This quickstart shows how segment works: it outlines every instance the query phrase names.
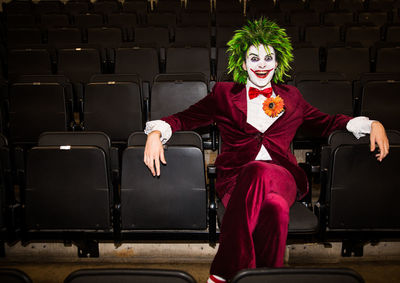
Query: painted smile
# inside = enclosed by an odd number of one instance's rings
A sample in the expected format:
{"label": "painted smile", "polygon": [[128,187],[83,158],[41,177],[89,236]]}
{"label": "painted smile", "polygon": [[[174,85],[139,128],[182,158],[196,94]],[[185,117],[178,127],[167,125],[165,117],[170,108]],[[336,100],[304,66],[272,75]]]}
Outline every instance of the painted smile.
{"label": "painted smile", "polygon": [[251,69],[252,72],[259,78],[263,79],[267,77],[269,73],[274,69],[272,68],[273,69],[265,70],[255,70]]}

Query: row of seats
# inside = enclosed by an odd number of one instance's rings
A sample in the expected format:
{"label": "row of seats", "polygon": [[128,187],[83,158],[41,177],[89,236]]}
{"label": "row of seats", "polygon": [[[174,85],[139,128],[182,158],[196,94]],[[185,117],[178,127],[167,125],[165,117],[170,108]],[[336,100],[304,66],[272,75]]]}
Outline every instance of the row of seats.
{"label": "row of seats", "polygon": [[[79,45],[84,43],[97,44],[104,47],[113,46],[120,46],[126,43],[130,43],[134,42],[137,46],[144,44],[152,44],[159,47],[167,47],[173,45],[181,45],[192,46],[190,45],[225,47],[227,43],[232,37],[238,26],[220,26],[215,28],[211,28],[198,26],[169,28],[160,26],[137,26],[133,28],[126,28],[107,26],[100,27],[92,27],[85,29],[74,27],[50,28],[43,30],[36,28],[29,27],[19,28],[9,28],[7,32],[7,48],[23,48],[21,47],[31,48],[49,45],[57,47],[67,46],[73,44]],[[327,26],[309,26],[302,28],[295,26],[282,26],[286,31],[294,45],[305,42],[315,47],[326,46],[341,43],[359,43],[364,47],[370,47],[379,42],[398,43],[400,30],[400,25],[392,25],[383,27],[366,25],[359,25],[337,26],[325,25]]]}
{"label": "row of seats", "polygon": [[[287,268],[265,269],[260,268],[256,269],[239,271],[231,282],[234,283],[244,283],[250,281],[255,283],[268,282],[290,282],[295,281],[299,283],[306,283],[312,280],[316,282],[337,283],[343,282],[350,283],[363,283],[364,281],[361,275],[353,270],[344,268]],[[74,271],[65,278],[64,283],[90,283],[129,282],[144,283],[153,282],[176,283],[196,283],[196,281],[191,275],[184,271],[176,270],[146,269],[122,269],[100,268],[98,269],[82,269]],[[33,283],[27,274],[20,270],[16,269],[0,269],[0,278],[3,282],[26,283]]]}
{"label": "row of seats", "polygon": [[[10,49],[8,55],[7,68],[2,75],[12,82],[21,75],[48,75],[53,74],[64,75],[70,78],[72,82],[88,82],[91,76],[95,74],[114,74],[132,73],[140,75],[143,81],[147,81],[151,84],[155,76],[160,73],[191,73],[196,72],[203,73],[208,81],[215,81],[233,80],[227,74],[228,56],[226,47],[215,48],[197,47],[172,47],[160,50],[153,48],[144,48],[134,47],[98,49],[91,45],[85,47],[52,49]],[[361,74],[373,72],[399,72],[400,48],[387,46],[376,48],[370,48],[353,46],[323,48],[304,46],[300,46],[294,49],[294,61],[292,65],[291,75],[301,72],[336,72],[343,73],[346,79],[351,81],[360,79]]]}
{"label": "row of seats", "polygon": [[[20,240],[24,244],[36,241],[59,241],[77,244],[79,257],[99,256],[98,243],[103,241],[116,243],[138,241],[186,240],[207,242],[212,245],[218,240],[219,230],[216,223],[223,220],[223,206],[216,200],[214,183],[217,169],[209,164],[206,183],[204,156],[201,137],[195,132],[176,132],[165,147],[166,165],[161,167],[161,177],[153,177],[142,161],[146,136],[143,132],[131,133],[120,161],[116,150],[112,147],[108,136],[100,132],[47,132],[40,136],[37,145],[26,151],[9,148],[6,139],[2,137],[1,156],[2,169],[1,174],[1,241],[13,243]],[[320,167],[322,188],[318,202],[314,207],[307,198],[297,202],[290,208],[289,242],[315,242],[338,241],[343,242],[342,255],[348,256],[355,252],[362,254],[362,243],[387,239],[398,239],[400,230],[399,213],[397,209],[400,181],[397,169],[400,161],[400,132],[388,130],[387,134],[391,145],[390,153],[383,162],[377,162],[374,154],[369,153],[369,136],[357,140],[351,133],[338,131],[330,136],[327,146],[323,147]],[[14,189],[13,180],[17,180],[18,190]]]}
{"label": "row of seats", "polygon": [[[157,76],[151,88],[146,84],[142,85],[137,75],[119,74],[121,75],[97,75],[92,77],[79,92],[74,93],[72,85],[65,76],[22,76],[19,81],[9,85],[7,90],[5,84],[3,110],[3,129],[12,144],[34,144],[41,133],[45,131],[103,131],[109,135],[113,143],[124,144],[131,132],[143,130],[145,121],[157,119],[184,110],[208,94],[207,80],[200,74],[166,74]],[[294,83],[307,101],[325,113],[334,114],[342,113],[352,116],[364,115],[380,121],[388,128],[400,130],[399,117],[396,107],[399,102],[400,78],[398,73],[364,74],[362,80],[353,84],[338,73],[301,73],[296,76]],[[304,133],[300,131],[295,141],[313,137],[312,133]],[[210,133],[209,128],[200,133]],[[382,101],[390,101],[389,104]]]}

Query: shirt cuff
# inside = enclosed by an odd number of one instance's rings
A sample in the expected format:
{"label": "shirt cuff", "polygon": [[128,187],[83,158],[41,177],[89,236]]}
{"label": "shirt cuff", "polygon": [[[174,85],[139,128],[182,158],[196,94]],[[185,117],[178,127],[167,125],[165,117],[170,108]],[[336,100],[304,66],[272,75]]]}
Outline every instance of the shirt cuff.
{"label": "shirt cuff", "polygon": [[170,139],[170,138],[172,134],[172,129],[170,125],[164,121],[162,120],[155,120],[147,122],[146,121],[146,126],[144,130],[145,134],[147,135],[152,132],[156,130],[160,131],[161,135],[160,139],[163,145],[164,144]]}
{"label": "shirt cuff", "polygon": [[352,119],[347,123],[346,127],[348,131],[353,133],[354,136],[358,139],[366,135],[366,134],[370,134],[371,130],[371,125],[374,121],[375,120],[371,120],[367,117],[363,116],[359,116]]}

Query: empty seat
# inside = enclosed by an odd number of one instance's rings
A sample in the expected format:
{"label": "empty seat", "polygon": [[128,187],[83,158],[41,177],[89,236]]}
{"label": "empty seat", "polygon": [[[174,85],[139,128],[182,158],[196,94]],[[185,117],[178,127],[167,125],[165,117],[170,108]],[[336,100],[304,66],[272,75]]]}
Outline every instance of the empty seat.
{"label": "empty seat", "polygon": [[44,14],[55,13],[57,14],[62,12],[64,4],[60,1],[48,0],[50,1],[40,1],[36,3],[35,2],[33,6],[34,8],[34,13],[39,14]]}
{"label": "empty seat", "polygon": [[78,45],[82,43],[82,36],[81,31],[79,28],[73,27],[63,27],[61,28],[49,28],[47,31],[47,42],[48,44],[57,48],[58,47],[68,46],[72,44]]}
{"label": "empty seat", "polygon": [[343,10],[356,11],[360,11],[365,9],[367,4],[366,1],[362,0],[342,0],[338,1],[338,9]]}
{"label": "empty seat", "polygon": [[186,4],[185,9],[186,11],[195,12],[210,12],[211,10],[211,3],[207,1],[187,1]]}
{"label": "empty seat", "polygon": [[358,255],[362,255],[362,249],[350,244],[355,243],[360,247],[364,241],[375,239],[386,239],[398,234],[400,227],[398,220],[400,216],[397,207],[396,199],[400,197],[399,193],[400,180],[398,172],[393,169],[400,163],[400,132],[387,130],[387,134],[391,146],[389,155],[381,162],[377,162],[375,155],[370,152],[370,140],[369,135],[356,140],[353,134],[345,131],[340,131],[332,133],[328,140],[328,145],[322,149],[321,158],[322,185],[321,194],[317,210],[321,220],[321,226],[324,232],[324,239],[335,239],[343,242],[342,255],[349,256],[354,252]]}
{"label": "empty seat", "polygon": [[184,26],[210,26],[211,22],[211,18],[209,13],[205,12],[183,12],[181,15],[181,19],[180,24]]}
{"label": "empty seat", "polygon": [[[167,48],[166,53],[166,73],[181,73],[200,72],[205,74],[208,80],[210,77],[210,52],[208,48],[198,47],[185,48]],[[190,64],[187,63],[190,62]]]}
{"label": "empty seat", "polygon": [[30,277],[24,272],[20,270],[16,269],[6,268],[1,268],[0,271],[0,279],[2,282],[19,283],[32,283],[32,281]]}
{"label": "empty seat", "polygon": [[290,24],[298,26],[313,25],[319,25],[320,23],[320,17],[319,13],[316,12],[311,10],[296,10],[298,11],[293,11],[289,13]]}
{"label": "empty seat", "polygon": [[376,72],[400,72],[399,61],[400,63],[400,48],[398,47],[382,47],[384,48],[379,48],[377,51],[376,64]]}
{"label": "empty seat", "polygon": [[10,79],[17,77],[18,75],[33,74],[52,74],[52,62],[50,54],[46,49],[12,49],[8,51],[8,74]]}
{"label": "empty seat", "polygon": [[[400,117],[397,106],[400,101],[399,91],[400,91],[400,81],[370,81],[364,85],[362,97],[361,102],[361,115],[364,115],[382,122],[386,128],[391,129],[400,130]],[[381,103],[385,101],[390,103]]]}
{"label": "empty seat", "polygon": [[45,131],[67,131],[71,125],[72,115],[71,110],[72,98],[67,96],[65,87],[58,83],[33,83],[14,83],[10,88],[9,130],[10,140],[13,143],[28,144],[35,143],[39,135]]}
{"label": "empty seat", "polygon": [[305,27],[305,40],[306,42],[310,42],[313,46],[318,47],[322,47],[326,46],[330,43],[340,42],[341,40],[340,31],[340,27],[339,26],[335,26],[331,25],[333,26],[309,26]]}
{"label": "empty seat", "polygon": [[101,14],[105,14],[116,13],[120,11],[120,5],[119,1],[116,1],[109,0],[105,1],[97,1],[93,3],[93,11],[96,13]]}
{"label": "empty seat", "polygon": [[388,25],[386,31],[386,41],[391,42],[398,42],[400,37],[400,25]]}
{"label": "empty seat", "polygon": [[350,11],[328,11],[323,14],[323,23],[327,25],[335,25],[339,26],[342,25],[355,23],[354,13]]}
{"label": "empty seat", "polygon": [[84,240],[100,237],[112,236],[112,223],[113,189],[107,151],[110,147],[110,142],[107,136],[102,133],[92,133],[89,138],[83,137],[83,133],[70,133],[71,137],[65,140],[60,139],[58,143],[51,139],[39,140],[37,146],[28,151],[26,162],[26,187],[21,188],[24,198],[24,208],[23,237],[25,241],[34,240],[37,235],[41,239]]}
{"label": "empty seat", "polygon": [[115,282],[117,281],[121,283],[133,282],[140,283],[154,282],[177,283],[196,283],[192,276],[187,273],[182,271],[170,270],[148,269],[83,269],[72,272],[65,280],[64,283],[95,283],[93,282],[102,283]]}
{"label": "empty seat", "polygon": [[151,13],[147,14],[147,24],[151,26],[160,26],[171,27],[175,27],[177,23],[177,17],[175,13]]}
{"label": "empty seat", "polygon": [[[156,231],[175,234],[174,239],[178,238],[179,234],[183,235],[188,230],[194,233],[203,231],[204,233],[207,226],[207,193],[205,182],[204,161],[201,137],[193,132],[175,132],[167,144],[168,148],[165,152],[165,156],[169,163],[161,168],[161,174],[160,178],[154,178],[149,170],[143,163],[143,153],[146,135],[142,132],[132,134],[128,141],[128,147],[124,150],[122,163],[121,198],[122,233],[136,232],[140,233],[140,230]],[[156,232],[148,237],[160,237]],[[208,233],[202,235],[208,237]]]}
{"label": "empty seat", "polygon": [[7,14],[20,14],[18,13],[24,14],[28,14],[32,13],[32,8],[33,10],[32,4],[34,4],[30,1],[9,1],[11,2],[4,3],[3,6],[4,12]]}
{"label": "empty seat", "polygon": [[211,44],[211,38],[210,29],[207,27],[196,27],[192,26],[194,27],[177,27],[175,30],[175,41],[174,45],[177,46],[202,46],[209,47]]}
{"label": "empty seat", "polygon": [[[217,4],[217,1],[214,2],[214,9],[217,13],[222,12],[240,12],[243,14],[245,6],[244,4],[237,0],[219,0]],[[264,2],[268,2],[268,4],[273,1],[262,1]],[[267,3],[263,4],[266,5],[267,5]],[[249,3],[246,4],[249,5]],[[252,3],[254,2],[253,0]]]}
{"label": "empty seat", "polygon": [[111,139],[114,142],[124,143],[132,132],[142,130],[143,126],[142,100],[139,82],[128,82],[108,81],[106,82],[91,82],[85,86],[84,107],[83,119],[84,121],[84,130],[89,131],[101,131],[106,133]]}
{"label": "empty seat", "polygon": [[97,49],[91,48],[67,48],[63,49],[57,49],[58,57],[58,73],[66,76],[70,78],[72,82],[88,82],[90,77],[94,74],[102,73],[102,66],[101,68],[102,60],[100,53]]}
{"label": "empty seat", "polygon": [[156,9],[159,12],[168,12],[176,14],[179,14],[183,3],[179,0],[161,0],[157,2]]}
{"label": "empty seat", "polygon": [[363,47],[368,47],[373,46],[377,41],[378,43],[381,39],[381,31],[379,27],[377,26],[371,26],[364,25],[360,26],[350,26],[346,27],[345,32],[345,41],[348,42],[359,42],[361,43]]}
{"label": "empty seat", "polygon": [[70,25],[70,20],[67,14],[42,14],[40,18],[40,24],[43,28],[56,27],[66,27]]}
{"label": "empty seat", "polygon": [[13,28],[7,30],[7,41],[9,48],[18,47],[24,47],[28,48],[37,46],[41,44],[42,42],[42,33],[40,29],[36,28]]}
{"label": "empty seat", "polygon": [[297,48],[295,47],[293,51],[294,59],[292,66],[293,73],[302,72],[319,72],[320,70],[319,48],[315,47],[301,47]]}
{"label": "empty seat", "polygon": [[134,42],[139,46],[143,45],[147,46],[151,45],[155,47],[168,47],[170,44],[170,36],[169,31],[167,27],[154,27],[148,26],[150,27],[135,27],[134,32]]}
{"label": "empty seat", "polygon": [[88,13],[90,9],[89,2],[81,1],[76,1],[70,0],[65,3],[65,5],[64,9],[68,14],[72,15],[83,14]]}
{"label": "empty seat", "polygon": [[241,271],[232,279],[232,283],[268,282],[273,283],[283,282],[290,283],[294,282],[299,283],[304,283],[312,281],[330,283],[364,283],[363,277],[356,272],[350,269],[340,268],[274,268],[270,269],[262,268]]}
{"label": "empty seat", "polygon": [[392,0],[369,0],[368,3],[368,8],[371,10],[392,11],[393,9],[396,1]]}
{"label": "empty seat", "polygon": [[227,46],[227,42],[232,39],[232,38],[236,29],[237,30],[241,27],[233,26],[217,26],[216,29],[216,47],[223,47]]}
{"label": "empty seat", "polygon": [[[327,52],[326,71],[331,72],[337,72],[344,73],[347,80],[355,80],[359,78],[362,73],[366,73],[370,72],[370,60],[369,49],[364,47],[360,48],[352,47],[334,47],[328,49]],[[351,62],[351,64],[348,63]]]}
{"label": "empty seat", "polygon": [[322,12],[333,10],[335,7],[335,2],[337,2],[338,1],[328,0],[309,0],[308,3],[308,5],[309,9],[314,10],[321,13]]}
{"label": "empty seat", "polygon": [[229,57],[227,53],[227,47],[221,47],[217,49],[217,56],[216,71],[217,81],[233,81],[233,79],[232,74],[228,75],[228,68],[227,70]]}
{"label": "empty seat", "polygon": [[[150,120],[156,120],[161,118],[184,110],[206,96],[208,88],[206,82],[202,81],[183,81],[178,79],[171,81],[166,81],[154,82],[151,93],[150,108]],[[169,103],[165,103],[165,101],[169,101]]]}
{"label": "empty seat", "polygon": [[93,28],[95,27],[91,28],[88,28],[87,33],[87,40],[89,44],[93,44],[98,45],[104,48],[109,47],[120,47],[124,39],[124,36],[122,31],[121,28],[115,27],[101,27]]}
{"label": "empty seat", "polygon": [[159,73],[159,62],[158,57],[157,50],[153,48],[143,48],[136,47],[132,48],[119,48],[116,50],[115,67],[115,74],[138,74],[142,80],[147,82],[152,83],[154,76]]}
{"label": "empty seat", "polygon": [[[28,14],[7,14],[6,17],[6,23],[8,28],[12,28],[23,27],[27,28],[27,27],[31,28],[35,26],[36,24],[36,20],[34,15]],[[14,2],[21,2],[19,1],[11,1]]]}
{"label": "empty seat", "polygon": [[99,27],[103,26],[103,16],[100,14],[92,14],[89,13],[85,14],[79,14],[74,16],[74,24],[78,27],[82,28],[95,27]]}
{"label": "empty seat", "polygon": [[300,0],[279,0],[278,3],[278,8],[282,11],[287,12],[295,10],[301,10],[305,8],[305,2]]}
{"label": "empty seat", "polygon": [[243,12],[239,10],[240,11],[234,12],[217,12],[216,15],[216,25],[225,26],[241,26],[246,22],[246,18],[244,17]]}
{"label": "empty seat", "polygon": [[358,22],[361,24],[373,24],[377,26],[381,26],[388,23],[389,21],[387,12],[379,11],[362,11],[364,12],[359,12],[357,16],[358,18]]}

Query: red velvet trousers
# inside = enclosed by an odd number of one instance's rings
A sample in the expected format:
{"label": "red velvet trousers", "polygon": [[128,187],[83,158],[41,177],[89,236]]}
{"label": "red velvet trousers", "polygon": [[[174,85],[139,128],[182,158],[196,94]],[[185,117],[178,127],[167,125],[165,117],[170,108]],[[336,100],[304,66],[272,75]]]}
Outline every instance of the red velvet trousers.
{"label": "red velvet trousers", "polygon": [[226,208],[221,228],[219,249],[212,263],[210,273],[230,280],[240,269],[262,267],[279,267],[283,265],[289,221],[289,208],[296,199],[296,184],[292,175],[283,167],[264,161],[252,161],[245,165],[238,176],[235,188],[230,196],[225,196],[222,200]]}

